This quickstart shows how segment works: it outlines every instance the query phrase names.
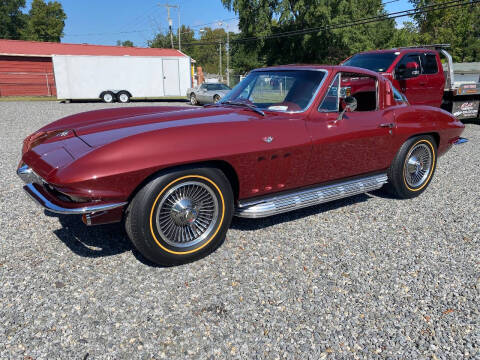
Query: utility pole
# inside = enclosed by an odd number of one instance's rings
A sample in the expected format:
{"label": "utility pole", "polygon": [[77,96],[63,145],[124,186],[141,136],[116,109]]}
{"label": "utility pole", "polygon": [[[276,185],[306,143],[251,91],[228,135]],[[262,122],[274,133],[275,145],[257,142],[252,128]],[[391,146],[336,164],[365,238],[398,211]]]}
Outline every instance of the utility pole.
{"label": "utility pole", "polygon": [[169,26],[170,37],[171,43],[171,47],[174,48],[173,41],[172,21],[172,20],[170,16],[170,10],[171,8],[175,8],[177,9],[178,19],[178,36],[179,46],[179,50],[181,50],[181,46],[180,29],[180,9],[179,5],[171,5],[167,3],[162,6],[166,7]]}
{"label": "utility pole", "polygon": [[223,79],[222,68],[222,43],[220,40],[219,47],[219,69],[220,81],[224,80]]}
{"label": "utility pole", "polygon": [[227,86],[230,86],[230,77],[229,60],[229,36],[228,27],[227,30],[227,36],[226,51],[226,55],[227,59],[226,62],[227,82]]}
{"label": "utility pole", "polygon": [[230,78],[229,59],[229,45],[230,45],[229,41],[229,37],[228,24],[224,24],[224,23],[220,21],[218,24],[220,26],[227,25],[225,28],[227,34],[226,51],[226,69],[227,81],[227,85],[230,86]]}

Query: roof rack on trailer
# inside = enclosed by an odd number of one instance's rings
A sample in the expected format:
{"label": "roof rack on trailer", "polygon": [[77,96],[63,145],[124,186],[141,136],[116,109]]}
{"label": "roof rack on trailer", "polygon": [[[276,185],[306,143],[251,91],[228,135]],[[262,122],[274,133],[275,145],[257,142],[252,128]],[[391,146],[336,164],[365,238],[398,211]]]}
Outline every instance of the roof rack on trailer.
{"label": "roof rack on trailer", "polygon": [[428,44],[430,45],[425,44],[424,45],[420,45],[403,47],[392,48],[392,50],[397,49],[410,49],[425,48],[444,49],[450,48],[452,46],[449,44]]}

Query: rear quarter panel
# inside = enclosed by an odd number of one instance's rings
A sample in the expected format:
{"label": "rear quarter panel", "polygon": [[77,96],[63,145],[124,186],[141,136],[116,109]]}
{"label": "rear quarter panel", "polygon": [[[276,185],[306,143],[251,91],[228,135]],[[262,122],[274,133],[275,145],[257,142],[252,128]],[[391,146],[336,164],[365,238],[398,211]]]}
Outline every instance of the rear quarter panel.
{"label": "rear quarter panel", "polygon": [[449,113],[441,109],[429,106],[415,105],[409,106],[398,106],[394,107],[396,126],[396,135],[400,146],[409,138],[416,135],[427,134],[437,134],[439,142],[437,145],[437,155],[440,156],[450,149],[452,140],[461,135],[464,129],[464,125]]}

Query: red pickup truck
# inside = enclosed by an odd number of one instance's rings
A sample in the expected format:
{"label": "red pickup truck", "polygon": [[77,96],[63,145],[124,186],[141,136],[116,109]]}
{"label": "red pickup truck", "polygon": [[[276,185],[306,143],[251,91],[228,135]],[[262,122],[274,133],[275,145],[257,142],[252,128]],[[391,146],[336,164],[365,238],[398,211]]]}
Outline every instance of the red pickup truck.
{"label": "red pickup truck", "polygon": [[[474,69],[469,81],[455,80],[454,66],[451,55],[445,49],[446,45],[433,45],[426,47],[401,48],[363,52],[355,54],[342,63],[344,65],[365,68],[380,73],[391,81],[407,98],[411,104],[417,104],[441,107],[460,119],[479,118],[480,90],[480,68]],[[440,57],[440,53],[445,60],[443,65]]]}

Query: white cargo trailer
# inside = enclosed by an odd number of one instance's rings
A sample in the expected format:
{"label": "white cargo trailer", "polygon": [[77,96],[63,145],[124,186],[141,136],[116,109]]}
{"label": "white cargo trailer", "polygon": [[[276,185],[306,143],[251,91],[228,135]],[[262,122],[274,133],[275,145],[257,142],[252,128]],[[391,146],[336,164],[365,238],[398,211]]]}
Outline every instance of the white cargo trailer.
{"label": "white cargo trailer", "polygon": [[176,96],[183,96],[191,85],[191,66],[189,57],[116,56],[53,55],[53,66],[58,99],[101,99],[105,102],[128,102],[131,97],[142,98],[154,98]]}

